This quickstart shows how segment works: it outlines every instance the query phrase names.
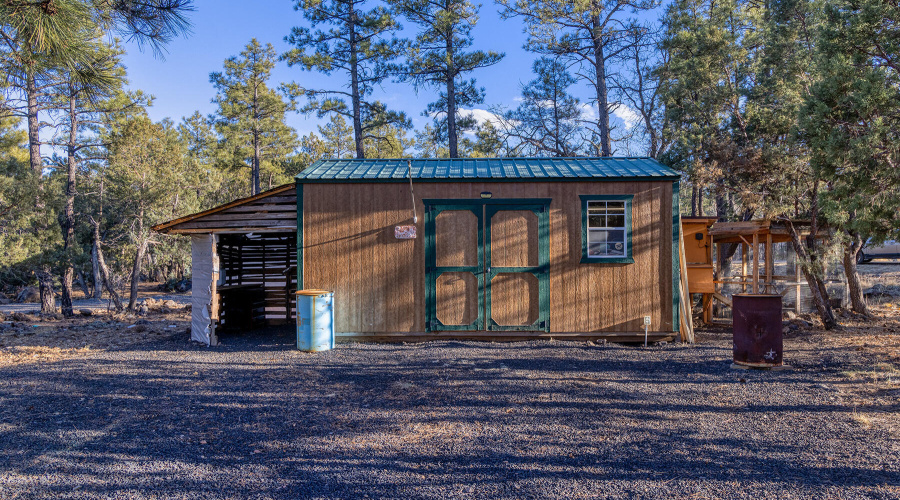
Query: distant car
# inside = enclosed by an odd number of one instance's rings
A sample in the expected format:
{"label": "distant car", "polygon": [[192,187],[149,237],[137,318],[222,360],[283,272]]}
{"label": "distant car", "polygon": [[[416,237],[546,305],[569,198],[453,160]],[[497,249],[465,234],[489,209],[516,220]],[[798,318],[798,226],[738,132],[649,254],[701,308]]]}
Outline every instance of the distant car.
{"label": "distant car", "polygon": [[900,242],[892,240],[888,240],[880,245],[867,245],[857,254],[857,263],[867,263],[874,259],[900,259]]}

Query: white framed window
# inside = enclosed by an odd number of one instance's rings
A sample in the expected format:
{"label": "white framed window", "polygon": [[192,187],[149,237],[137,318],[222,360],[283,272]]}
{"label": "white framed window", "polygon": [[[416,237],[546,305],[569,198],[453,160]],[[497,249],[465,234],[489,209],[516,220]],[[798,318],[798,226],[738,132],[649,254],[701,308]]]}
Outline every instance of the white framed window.
{"label": "white framed window", "polygon": [[631,215],[632,195],[582,195],[583,225],[583,262],[633,263],[631,243]]}

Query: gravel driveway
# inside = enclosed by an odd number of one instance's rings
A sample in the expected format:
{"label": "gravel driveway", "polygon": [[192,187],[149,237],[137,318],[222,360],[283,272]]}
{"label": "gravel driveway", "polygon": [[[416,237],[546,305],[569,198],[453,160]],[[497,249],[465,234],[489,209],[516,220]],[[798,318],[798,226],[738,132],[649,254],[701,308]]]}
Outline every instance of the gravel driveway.
{"label": "gravel driveway", "polygon": [[284,331],[278,336],[249,335],[210,349],[189,344],[183,331],[155,342],[116,351],[98,351],[50,363],[26,363],[0,368],[0,498],[753,498],[900,498],[899,391],[858,392],[843,372],[861,359],[859,350],[818,349],[814,343],[796,345],[784,358],[796,369],[780,372],[730,370],[730,343],[712,337],[695,346],[671,344],[649,348],[547,341],[523,343],[440,342],[405,345],[348,344],[326,353],[308,354],[291,349],[292,333]]}

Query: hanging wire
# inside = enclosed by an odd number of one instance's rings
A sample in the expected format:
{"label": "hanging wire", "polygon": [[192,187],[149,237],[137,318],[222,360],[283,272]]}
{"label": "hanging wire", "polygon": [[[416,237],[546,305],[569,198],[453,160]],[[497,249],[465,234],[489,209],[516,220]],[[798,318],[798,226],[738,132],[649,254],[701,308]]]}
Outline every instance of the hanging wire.
{"label": "hanging wire", "polygon": [[417,218],[415,202],[411,172],[411,160],[407,160],[408,174],[412,204],[413,212],[413,220],[414,224],[417,224]]}

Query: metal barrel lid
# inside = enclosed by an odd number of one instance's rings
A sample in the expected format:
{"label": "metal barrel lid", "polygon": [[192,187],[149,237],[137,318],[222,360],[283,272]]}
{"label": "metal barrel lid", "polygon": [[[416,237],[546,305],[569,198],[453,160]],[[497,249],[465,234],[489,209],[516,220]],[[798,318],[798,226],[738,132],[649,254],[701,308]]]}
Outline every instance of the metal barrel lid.
{"label": "metal barrel lid", "polygon": [[295,292],[296,295],[311,296],[317,296],[326,294],[333,293],[333,291],[325,290],[316,290],[312,289],[310,290],[299,290]]}

